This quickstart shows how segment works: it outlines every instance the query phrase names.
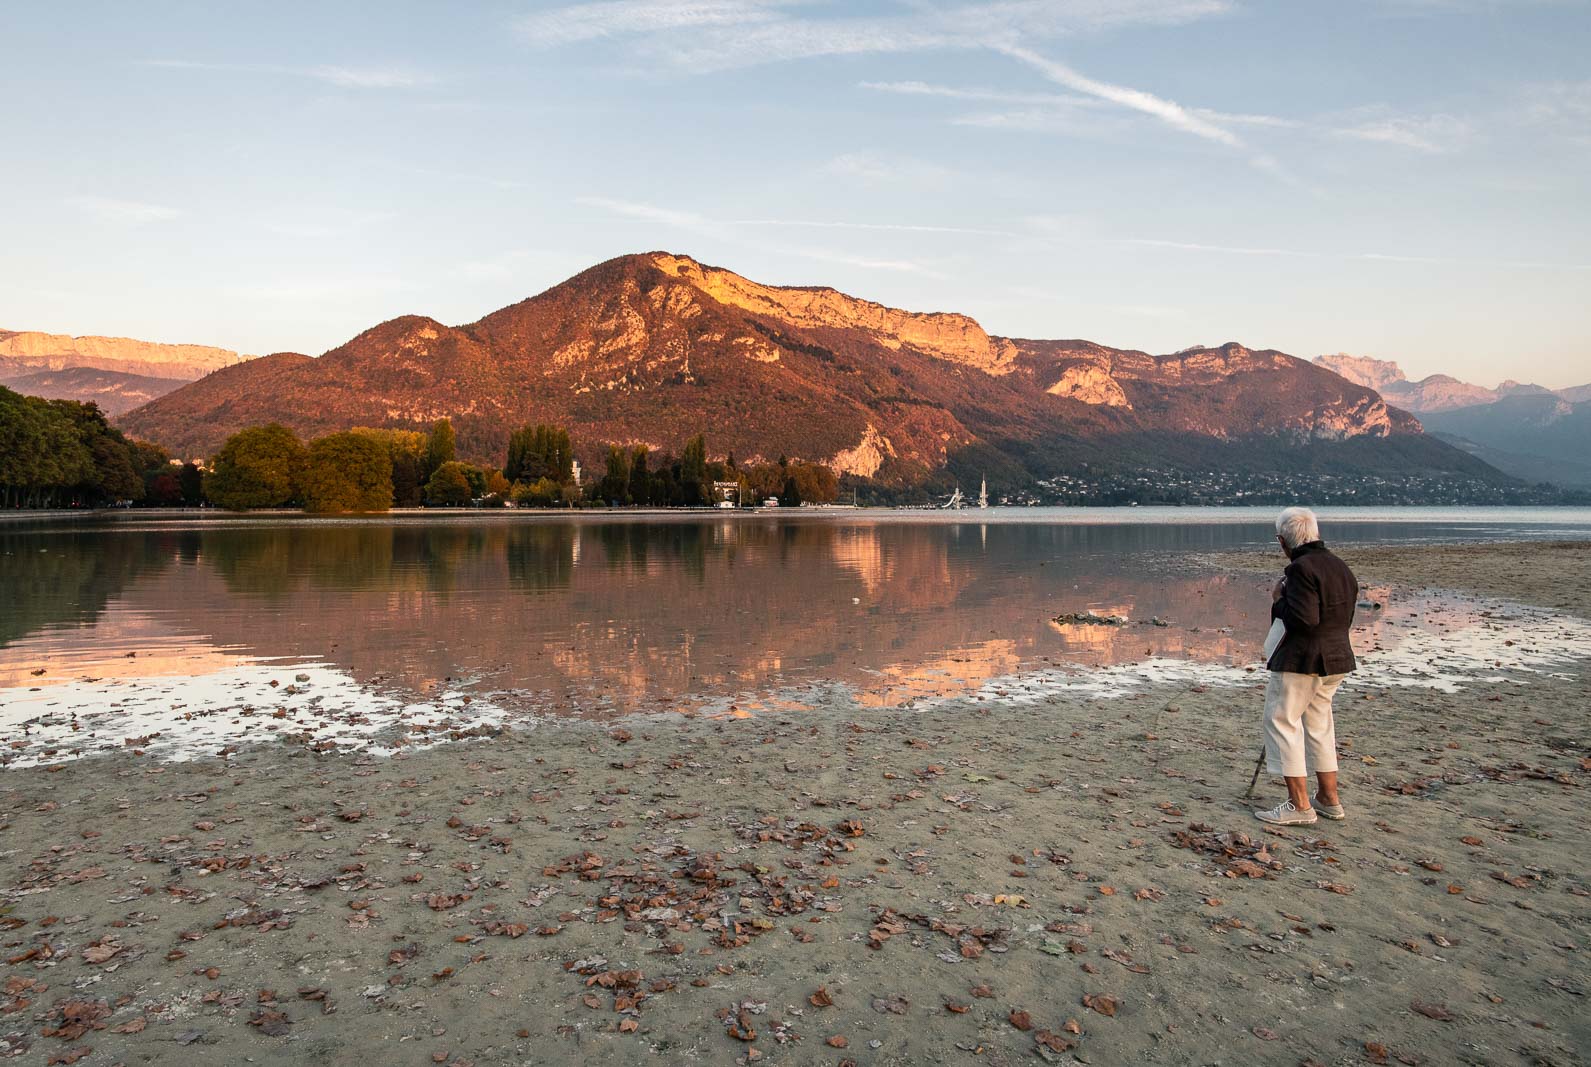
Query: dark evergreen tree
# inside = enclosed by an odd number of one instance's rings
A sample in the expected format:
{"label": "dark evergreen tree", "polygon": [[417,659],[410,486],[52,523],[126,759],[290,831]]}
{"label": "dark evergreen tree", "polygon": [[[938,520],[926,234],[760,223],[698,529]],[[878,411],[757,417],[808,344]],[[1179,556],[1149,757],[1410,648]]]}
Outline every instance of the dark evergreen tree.
{"label": "dark evergreen tree", "polygon": [[432,424],[427,441],[423,474],[427,480],[439,467],[455,459],[455,435],[449,418],[442,418]]}

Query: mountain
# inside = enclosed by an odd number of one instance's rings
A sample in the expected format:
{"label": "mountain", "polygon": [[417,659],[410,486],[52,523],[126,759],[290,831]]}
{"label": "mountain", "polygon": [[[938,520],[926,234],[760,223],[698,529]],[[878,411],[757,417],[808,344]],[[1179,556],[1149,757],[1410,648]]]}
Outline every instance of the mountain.
{"label": "mountain", "polygon": [[1427,431],[1506,473],[1532,483],[1546,481],[1569,487],[1591,487],[1591,385],[1555,390],[1505,379],[1494,389],[1463,382],[1446,375],[1431,375],[1417,382],[1408,382],[1397,363],[1342,354],[1317,357],[1313,362],[1349,379],[1379,389],[1387,400],[1419,415]]}
{"label": "mountain", "polygon": [[1553,393],[1508,395],[1492,402],[1425,415],[1426,428],[1502,470],[1528,481],[1548,481],[1571,487],[1591,488],[1591,401],[1572,403]]}
{"label": "mountain", "polygon": [[0,385],[20,393],[51,399],[62,399],[96,403],[107,416],[119,415],[179,388],[184,383],[177,379],[134,374],[88,367],[72,367],[62,370],[36,370],[10,376],[0,373]]}
{"label": "mountain", "polygon": [[1314,363],[1357,383],[1378,390],[1382,396],[1397,406],[1419,415],[1488,403],[1510,396],[1557,396],[1572,402],[1591,399],[1591,384],[1555,391],[1540,385],[1504,380],[1495,389],[1464,382],[1445,374],[1434,374],[1417,381],[1409,381],[1397,362],[1340,354],[1317,356]]}
{"label": "mountain", "polygon": [[130,339],[92,336],[75,337],[31,331],[0,331],[0,375],[15,377],[31,371],[89,368],[148,377],[192,381],[212,371],[236,364],[248,358],[226,349],[190,344],[164,344]]}
{"label": "mountain", "polygon": [[984,471],[1009,485],[1082,468],[1282,469],[1317,463],[1334,470],[1455,472],[1486,481],[1502,478],[1485,464],[1422,433],[1418,420],[1386,404],[1375,391],[1301,359],[1231,343],[1159,356],[1087,342],[997,337],[963,314],[901,311],[824,288],[767,286],[681,255],[657,252],[609,260],[529,299],[457,328],[413,314],[379,324],[318,358],[282,352],[224,368],[120,417],[121,427],[187,456],[206,455],[242,426],[279,419],[306,436],[358,425],[416,427],[450,416],[463,455],[499,463],[509,430],[528,422],[561,422],[596,455],[601,442],[643,443],[673,452],[691,434],[707,432],[712,453],[750,459],[789,456],[826,462],[843,472],[898,486]]}

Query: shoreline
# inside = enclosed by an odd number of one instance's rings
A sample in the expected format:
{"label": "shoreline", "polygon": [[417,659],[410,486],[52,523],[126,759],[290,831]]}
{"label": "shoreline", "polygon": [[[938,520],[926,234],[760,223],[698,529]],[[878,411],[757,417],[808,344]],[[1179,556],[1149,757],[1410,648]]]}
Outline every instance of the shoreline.
{"label": "shoreline", "polygon": [[[453,508],[396,508],[381,512],[323,514],[297,509],[260,509],[238,512],[217,508],[0,509],[0,527],[64,521],[131,523],[266,523],[299,524],[428,521],[539,519],[559,518],[571,521],[656,521],[833,517],[837,515],[875,520],[956,522],[964,524],[1030,522],[1057,524],[1150,525],[1170,522],[1217,525],[1272,522],[1278,507],[1269,505],[1045,506],[993,506],[989,508],[881,507],[836,504],[778,508]],[[1482,523],[1496,519],[1573,528],[1566,536],[1591,537],[1591,505],[1367,505],[1316,509],[1324,524],[1447,522],[1457,524]],[[1432,544],[1496,543],[1504,538],[1470,540],[1445,536]]]}
{"label": "shoreline", "polygon": [[[1582,1008],[1587,900],[1584,730],[1591,685],[1584,661],[1568,671],[1486,670],[1454,693],[1349,682],[1337,702],[1347,823],[1276,829],[1255,822],[1241,799],[1259,737],[1260,684],[1158,686],[1122,697],[989,691],[903,710],[862,708],[837,699],[744,720],[651,716],[608,723],[561,721],[385,758],[250,745],[225,758],[162,764],[128,753],[0,773],[7,972],[0,1052],[55,1055],[90,1047],[82,1062],[304,1062],[556,1063],[594,1055],[605,1062],[972,1063],[1401,1062],[1584,1063],[1591,1036]],[[1591,545],[1519,542],[1455,548],[1344,548],[1362,578],[1405,590],[1435,583],[1591,617]],[[1255,802],[1273,800],[1278,786],[1263,780]]]}

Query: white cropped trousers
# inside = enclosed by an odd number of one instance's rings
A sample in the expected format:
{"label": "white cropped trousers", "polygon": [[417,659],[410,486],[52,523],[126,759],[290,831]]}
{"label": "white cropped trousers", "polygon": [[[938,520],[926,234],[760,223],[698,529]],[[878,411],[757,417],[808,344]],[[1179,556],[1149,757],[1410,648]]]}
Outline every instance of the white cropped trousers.
{"label": "white cropped trousers", "polygon": [[1271,672],[1265,699],[1265,747],[1267,772],[1288,777],[1303,777],[1311,773],[1334,772],[1338,769],[1332,702],[1334,694],[1345,678],[1345,674],[1323,676],[1286,672]]}

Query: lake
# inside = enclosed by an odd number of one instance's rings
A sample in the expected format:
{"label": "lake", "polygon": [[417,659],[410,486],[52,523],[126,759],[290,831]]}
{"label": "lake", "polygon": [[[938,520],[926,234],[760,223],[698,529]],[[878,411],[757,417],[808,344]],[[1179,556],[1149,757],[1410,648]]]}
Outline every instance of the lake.
{"label": "lake", "polygon": [[[359,743],[426,743],[521,717],[604,717],[662,711],[729,716],[798,711],[820,692],[843,691],[861,710],[1044,683],[1112,687],[1120,680],[1233,675],[1255,665],[1268,614],[1268,579],[1198,566],[1197,554],[1230,550],[1275,551],[1269,509],[1000,509],[954,512],[827,511],[566,516],[495,512],[340,520],[142,513],[0,524],[0,722],[13,764],[126,745],[173,757],[274,736],[332,748]],[[1339,509],[1321,514],[1329,543],[1591,537],[1591,509]],[[1370,588],[1387,606],[1362,613],[1356,645],[1420,651],[1417,638],[1488,632],[1477,607],[1458,600],[1396,598]],[[1127,626],[1057,625],[1059,612],[1125,614]]]}

